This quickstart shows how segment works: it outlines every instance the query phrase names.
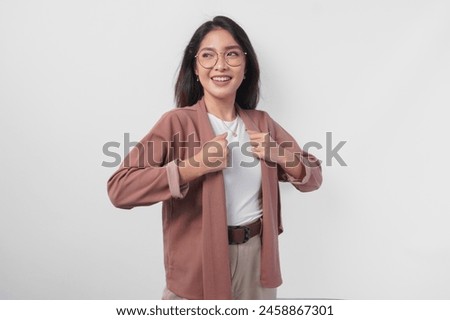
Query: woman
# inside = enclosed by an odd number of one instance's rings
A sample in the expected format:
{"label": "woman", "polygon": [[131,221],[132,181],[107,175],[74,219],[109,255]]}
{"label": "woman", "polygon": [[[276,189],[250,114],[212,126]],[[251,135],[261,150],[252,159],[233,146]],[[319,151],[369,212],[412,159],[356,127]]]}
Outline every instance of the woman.
{"label": "woman", "polygon": [[282,282],[279,263],[278,234],[282,233],[278,181],[289,181],[299,190],[305,192],[317,189],[321,184],[322,179],[319,161],[302,150],[292,137],[265,112],[255,110],[259,96],[259,67],[254,50],[244,30],[228,17],[218,16],[202,25],[197,29],[185,50],[175,90],[177,108],[166,112],[152,129],[130,153],[108,182],[109,197],[115,206],[126,209],[163,202],[164,263],[166,274],[166,286],[162,299],[276,299],[276,289]]}

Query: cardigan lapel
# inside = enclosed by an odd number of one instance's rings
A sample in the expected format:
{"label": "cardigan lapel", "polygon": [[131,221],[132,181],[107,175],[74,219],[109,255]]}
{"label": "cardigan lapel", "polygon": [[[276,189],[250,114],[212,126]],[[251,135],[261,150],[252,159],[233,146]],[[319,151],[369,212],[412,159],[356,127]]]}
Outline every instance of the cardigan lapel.
{"label": "cardigan lapel", "polygon": [[[202,224],[203,292],[203,298],[207,300],[232,299],[231,286],[231,275],[229,265],[229,255],[225,190],[222,170],[204,176],[202,191]],[[267,266],[271,266],[271,258],[276,257],[276,264],[279,271],[277,234],[279,204],[276,197],[278,190],[278,184],[270,184],[269,181],[277,181],[277,169],[273,165],[261,160],[263,223],[261,258],[261,283],[266,287],[274,287],[278,285],[278,279],[274,279],[273,274],[277,270],[268,270]],[[199,138],[202,145],[214,137],[214,133],[207,114],[206,106],[203,98],[197,103],[198,113]],[[237,111],[247,128],[263,132],[270,132],[268,123],[259,117],[252,118],[247,110],[237,107]]]}
{"label": "cardigan lapel", "polygon": [[[222,171],[205,174],[202,187],[202,235],[203,283],[203,297],[207,300],[232,299],[231,288],[231,275],[229,265],[228,234],[227,225],[226,204],[224,183]],[[198,112],[199,138],[202,145],[214,137],[214,133],[208,117],[204,97],[197,104]]]}
{"label": "cardigan lapel", "polygon": [[[261,261],[260,279],[262,284],[268,287],[272,287],[275,280],[273,276],[273,270],[268,270],[267,266],[271,266],[271,260],[276,256],[278,269],[279,268],[278,247],[278,242],[277,238],[278,234],[279,204],[278,199],[275,195],[279,195],[278,184],[276,183],[272,184],[268,181],[278,181],[277,167],[273,163],[269,163],[261,159],[262,189],[263,228],[262,234]],[[238,112],[246,127],[252,130],[271,133],[268,123],[265,117],[256,116],[252,118],[247,109],[238,108]]]}

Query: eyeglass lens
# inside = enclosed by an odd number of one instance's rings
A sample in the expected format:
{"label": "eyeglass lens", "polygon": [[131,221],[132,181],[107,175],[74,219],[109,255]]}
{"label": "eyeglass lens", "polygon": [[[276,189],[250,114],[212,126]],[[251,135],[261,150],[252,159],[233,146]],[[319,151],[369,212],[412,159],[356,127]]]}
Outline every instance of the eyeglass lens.
{"label": "eyeglass lens", "polygon": [[[208,49],[203,49],[205,50],[201,50],[197,56],[198,62],[205,68],[213,68],[216,64],[218,60],[218,53],[212,50]],[[242,50],[238,49],[233,49],[223,52],[225,59],[226,63],[230,66],[235,67],[239,66],[243,63],[245,58],[245,54]]]}

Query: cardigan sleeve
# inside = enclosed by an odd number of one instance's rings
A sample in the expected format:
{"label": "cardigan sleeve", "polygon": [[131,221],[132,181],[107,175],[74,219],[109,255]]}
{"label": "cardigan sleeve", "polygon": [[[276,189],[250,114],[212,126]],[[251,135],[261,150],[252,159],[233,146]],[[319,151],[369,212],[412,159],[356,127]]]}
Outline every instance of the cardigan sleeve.
{"label": "cardigan sleeve", "polygon": [[283,128],[265,112],[269,126],[270,134],[277,144],[288,150],[294,154],[296,158],[293,164],[298,165],[302,165],[305,172],[305,174],[302,179],[297,179],[288,174],[281,166],[277,165],[278,175],[278,179],[283,182],[290,182],[298,191],[307,192],[314,191],[320,187],[322,183],[322,171],[320,161],[313,155],[302,150],[294,138]]}
{"label": "cardigan sleeve", "polygon": [[152,204],[172,198],[183,198],[189,190],[189,184],[180,185],[180,181],[178,169],[178,159],[171,159],[172,139],[176,125],[175,117],[169,111],[161,117],[161,118],[144,138],[134,147],[126,157],[118,169],[110,178],[107,183],[107,188],[109,197],[114,206],[125,209],[130,209],[137,206],[153,205]]}

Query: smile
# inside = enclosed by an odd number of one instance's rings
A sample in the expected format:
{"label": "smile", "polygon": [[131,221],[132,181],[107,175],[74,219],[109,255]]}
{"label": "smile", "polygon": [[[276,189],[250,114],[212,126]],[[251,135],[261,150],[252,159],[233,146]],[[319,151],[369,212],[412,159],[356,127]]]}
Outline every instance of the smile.
{"label": "smile", "polygon": [[218,77],[213,77],[211,78],[213,81],[224,82],[231,80],[231,77],[227,76],[216,76]]}

